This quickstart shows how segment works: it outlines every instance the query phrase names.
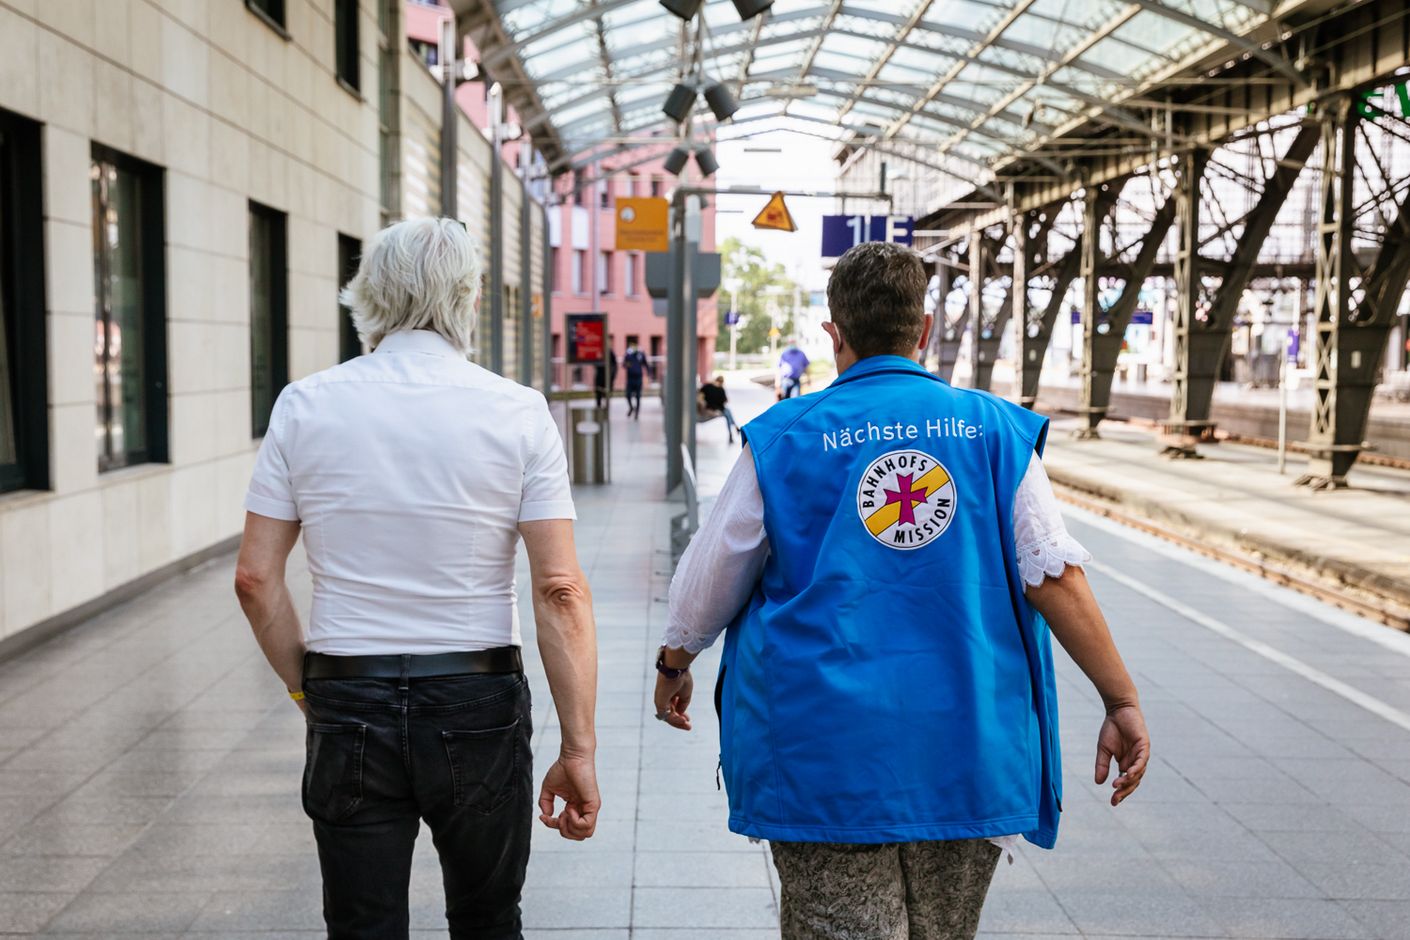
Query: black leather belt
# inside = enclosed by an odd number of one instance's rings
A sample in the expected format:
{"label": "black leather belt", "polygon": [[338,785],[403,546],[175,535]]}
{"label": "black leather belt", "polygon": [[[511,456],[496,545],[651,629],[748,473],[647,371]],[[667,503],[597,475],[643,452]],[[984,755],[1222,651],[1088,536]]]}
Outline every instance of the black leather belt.
{"label": "black leather belt", "polygon": [[307,652],[304,661],[304,678],[309,679],[381,678],[423,678],[478,674],[514,673],[523,671],[520,647],[508,646],[484,650],[435,654],[380,655],[368,656],[341,656]]}

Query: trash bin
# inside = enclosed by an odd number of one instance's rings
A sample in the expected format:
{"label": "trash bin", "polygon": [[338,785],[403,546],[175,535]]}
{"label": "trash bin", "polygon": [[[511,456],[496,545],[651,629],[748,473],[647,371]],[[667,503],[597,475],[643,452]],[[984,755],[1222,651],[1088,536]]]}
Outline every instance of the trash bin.
{"label": "trash bin", "polygon": [[569,414],[572,470],[573,482],[577,484],[602,484],[607,482],[606,453],[606,442],[607,430],[603,410],[591,404],[570,407]]}

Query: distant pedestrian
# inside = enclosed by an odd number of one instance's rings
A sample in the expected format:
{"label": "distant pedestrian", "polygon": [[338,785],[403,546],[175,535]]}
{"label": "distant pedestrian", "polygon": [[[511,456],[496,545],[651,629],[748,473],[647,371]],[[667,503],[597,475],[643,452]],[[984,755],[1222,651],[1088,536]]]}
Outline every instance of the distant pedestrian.
{"label": "distant pedestrian", "polygon": [[733,444],[736,425],[733,414],[728,406],[728,396],[724,386],[724,375],[719,375],[712,381],[702,385],[699,392],[700,406],[702,417],[710,418],[722,416],[726,422],[729,443]]}
{"label": "distant pedestrian", "polygon": [[1002,845],[1021,836],[1043,848],[1055,845],[1062,799],[1051,632],[1090,679],[1107,708],[1097,739],[1095,780],[1104,783],[1113,758],[1120,769],[1111,801],[1115,806],[1138,788],[1151,750],[1138,698],[1081,568],[1090,557],[1066,530],[1040,459],[1049,421],[986,393],[953,388],[915,363],[932,323],[924,313],[925,265],[915,252],[894,244],[868,243],[849,250],[835,265],[828,287],[831,337],[840,378],[823,391],[775,405],[745,428],[748,442],[708,518],[685,552],[670,589],[668,629],[657,659],[656,717],[689,731],[693,659],[727,630],[715,696],[720,712],[720,750],[733,832],[769,841],[781,884],[781,921],[784,940],[972,939]]}
{"label": "distant pedestrian", "polygon": [[644,375],[649,372],[654,379],[654,368],[646,356],[634,343],[629,343],[623,362],[625,373],[625,395],[628,406],[628,416],[634,416],[639,419]]}
{"label": "distant pedestrian", "polygon": [[618,369],[618,359],[614,351],[609,347],[607,351],[607,362],[605,366],[601,363],[594,367],[595,400],[598,408],[604,408],[609,401],[616,381]]}
{"label": "distant pedestrian", "polygon": [[798,396],[801,392],[802,382],[809,365],[809,360],[805,353],[790,339],[787,346],[780,356],[778,365],[777,398],[781,400]]}
{"label": "distant pedestrian", "polygon": [[[459,222],[422,218],[395,224],[377,235],[343,295],[362,339],[374,352],[294,382],[278,397],[246,497],[246,523],[236,571],[238,597],[263,652],[308,720],[302,803],[313,824],[323,876],[323,912],[329,938],[407,938],[408,890],[415,839],[424,819],[439,853],[451,937],[521,937],[520,895],[529,854],[533,808],[530,691],[523,672],[515,577],[515,552],[521,536],[527,550],[538,643],[561,728],[561,748],[538,793],[539,820],[571,841],[592,836],[600,803],[595,775],[595,639],[589,589],[575,556],[574,510],[559,433],[542,395],[468,362],[481,269],[477,249]],[[313,602],[306,635],[285,581],[285,563],[301,532],[313,581]]]}

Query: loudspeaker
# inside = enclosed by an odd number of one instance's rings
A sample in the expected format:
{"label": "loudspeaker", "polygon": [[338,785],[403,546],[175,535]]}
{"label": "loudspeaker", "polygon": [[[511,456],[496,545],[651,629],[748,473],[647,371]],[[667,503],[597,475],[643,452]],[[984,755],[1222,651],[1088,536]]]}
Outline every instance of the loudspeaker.
{"label": "loudspeaker", "polygon": [[710,149],[707,147],[701,147],[695,151],[694,155],[696,163],[701,172],[702,176],[707,178],[715,174],[719,167],[718,163]]}
{"label": "loudspeaker", "polygon": [[677,124],[684,122],[691,114],[696,104],[697,92],[696,88],[692,85],[684,83],[675,84],[662,107],[663,112]]}
{"label": "loudspeaker", "polygon": [[740,107],[725,82],[717,82],[707,87],[704,93],[705,100],[718,121],[723,122],[729,120]]}
{"label": "loudspeaker", "polygon": [[664,169],[671,174],[678,177],[685,167],[690,157],[690,152],[681,147],[676,147],[668,154],[663,163]]}
{"label": "loudspeaker", "polygon": [[693,18],[703,4],[703,0],[660,0],[661,5],[671,13],[687,21]]}
{"label": "loudspeaker", "polygon": [[742,21],[746,21],[769,9],[773,4],[773,0],[733,0],[734,5]]}

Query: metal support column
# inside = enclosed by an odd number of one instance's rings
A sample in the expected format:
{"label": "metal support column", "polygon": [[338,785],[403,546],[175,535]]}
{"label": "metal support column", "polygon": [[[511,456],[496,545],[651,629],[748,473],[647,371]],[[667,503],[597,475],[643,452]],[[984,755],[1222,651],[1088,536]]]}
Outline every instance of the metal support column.
{"label": "metal support column", "polygon": [[[994,342],[996,348],[1001,342],[1004,328],[1010,318],[1016,323],[1015,359],[1018,367],[1011,395],[1021,394],[1021,368],[1023,357],[1025,327],[1028,317],[1028,276],[1033,268],[1038,246],[1046,241],[1047,225],[1043,224],[1043,217],[1036,211],[1023,212],[1015,209],[1013,193],[1010,189],[1010,222],[1013,257],[1008,295],[1005,301],[1005,312],[1001,311],[1004,322],[998,325]],[[976,380],[976,387],[988,390],[992,381],[992,357],[982,386]],[[1040,226],[1042,231],[1035,231]]]}
{"label": "metal support column", "polygon": [[[1093,365],[1095,344],[1102,312],[1100,306],[1098,276],[1102,258],[1100,228],[1105,215],[1100,211],[1099,192],[1089,187],[1084,195],[1083,208],[1083,236],[1079,253],[1079,276],[1082,280],[1081,323],[1083,330],[1082,385],[1081,402],[1092,402]],[[1087,412],[1088,425],[1074,432],[1074,437],[1081,439],[1093,439],[1099,437],[1096,427],[1099,417],[1093,422],[1089,407],[1080,410]]]}
{"label": "metal support column", "polygon": [[[458,161],[458,121],[459,109],[455,99],[456,77],[459,67],[458,33],[455,18],[442,20],[439,41],[439,59],[442,64],[442,108],[439,147],[440,214],[447,218],[459,218],[457,177]],[[393,48],[400,50],[403,41],[399,36],[392,38]],[[395,59],[394,68],[399,66]]]}
{"label": "metal support column", "polygon": [[[1303,126],[1268,179],[1258,202],[1245,220],[1244,229],[1211,302],[1205,318],[1192,320],[1181,352],[1189,358],[1177,367],[1182,378],[1179,394],[1172,397],[1172,409],[1167,427],[1175,434],[1190,433],[1191,437],[1208,437],[1214,426],[1210,418],[1212,393],[1228,350],[1238,304],[1250,281],[1259,252],[1271,229],[1273,223],[1319,141],[1321,132],[1318,124],[1310,123]],[[1170,451],[1187,457],[1186,446],[1177,445]]]}
{"label": "metal support column", "polygon": [[1178,241],[1173,269],[1176,300],[1172,329],[1174,344],[1174,371],[1169,436],[1164,443],[1164,452],[1171,456],[1197,457],[1194,446],[1196,437],[1207,430],[1204,426],[1188,424],[1174,416],[1188,414],[1192,336],[1200,313],[1201,260],[1198,253],[1200,216],[1201,181],[1209,153],[1202,149],[1193,149],[1180,155],[1175,191]]}
{"label": "metal support column", "polygon": [[1041,311],[1029,310],[1029,317],[1023,327],[1020,403],[1031,410],[1036,406],[1041,371],[1058,315],[1064,307],[1067,291],[1078,273],[1083,244],[1086,240],[1086,233],[1079,233],[1074,244],[1052,274],[1053,283],[1048,302]]}
{"label": "metal support column", "polygon": [[984,287],[988,279],[991,257],[990,246],[983,230],[976,228],[971,231],[968,248],[969,260],[969,278],[967,298],[967,327],[970,333],[972,369],[971,386],[978,387],[975,383],[978,377],[980,350],[979,339],[985,315],[984,306]]}
{"label": "metal support column", "polygon": [[550,195],[550,202],[542,207],[544,235],[542,241],[542,249],[543,259],[540,308],[542,323],[543,386],[541,390],[547,397],[552,389],[554,380],[553,357],[553,309],[552,298],[554,281],[556,276],[554,269],[554,254],[549,235],[550,229],[548,212],[562,212],[560,205],[552,204]]}
{"label": "metal support column", "polygon": [[946,308],[946,301],[953,287],[954,275],[959,266],[957,260],[950,254],[943,252],[937,256],[937,270],[940,283],[933,325],[933,344],[937,360],[934,374],[949,382],[952,378],[967,315],[967,308],[951,318]]}
{"label": "metal support column", "polygon": [[667,357],[664,396],[667,470],[666,488],[668,493],[672,492],[682,483],[684,471],[681,449],[684,434],[682,393],[684,372],[687,368],[686,355],[685,315],[688,256],[685,217],[685,194],[678,186],[671,204],[670,280],[667,320]]}
{"label": "metal support column", "polygon": [[1099,424],[1109,411],[1113,377],[1126,331],[1138,303],[1141,290],[1154,264],[1159,250],[1175,218],[1177,201],[1174,194],[1169,194],[1156,213],[1133,262],[1119,270],[1125,275],[1122,290],[1112,305],[1104,310],[1091,333],[1084,332],[1085,347],[1083,396],[1079,409],[1086,417],[1089,430],[1094,437]]}
{"label": "metal support column", "polygon": [[[518,379],[521,384],[533,387],[534,334],[537,327],[533,317],[532,284],[532,225],[534,201],[530,194],[530,172],[532,164],[532,144],[527,134],[521,140],[519,157],[521,194],[520,210],[520,276],[518,306],[519,339],[516,348],[518,352]],[[547,228],[543,234],[547,241]]]}
{"label": "metal support column", "polygon": [[1364,272],[1358,269],[1351,245],[1355,224],[1353,199],[1358,111],[1347,101],[1338,102],[1324,125],[1322,139],[1325,161],[1316,273],[1314,403],[1309,440],[1301,447],[1310,454],[1308,472],[1296,482],[1317,488],[1346,487],[1346,477],[1362,450],[1373,393],[1392,324],[1410,276],[1410,189],[1395,206],[1382,197],[1379,209],[1388,222],[1382,246],[1372,266]]}
{"label": "metal support column", "polygon": [[488,329],[483,331],[482,355],[484,363],[490,371],[500,374],[504,372],[504,220],[503,216],[504,170],[502,155],[502,134],[504,119],[503,90],[497,81],[489,91],[489,109],[491,152],[490,164],[489,213]]}

